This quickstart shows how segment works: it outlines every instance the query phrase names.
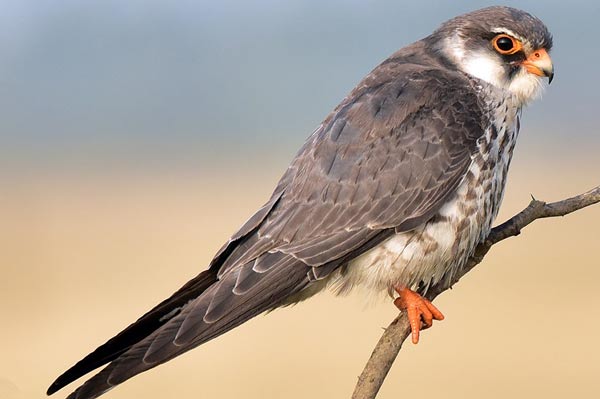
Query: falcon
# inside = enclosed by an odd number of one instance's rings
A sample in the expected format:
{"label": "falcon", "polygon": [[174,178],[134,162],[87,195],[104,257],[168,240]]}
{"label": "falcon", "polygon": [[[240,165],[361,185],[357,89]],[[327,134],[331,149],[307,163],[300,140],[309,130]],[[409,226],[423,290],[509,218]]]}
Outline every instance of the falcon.
{"label": "falcon", "polygon": [[423,295],[432,284],[449,283],[488,233],[501,203],[508,169],[519,130],[521,109],[541,93],[544,78],[553,79],[553,67],[549,54],[553,39],[541,20],[523,11],[506,7],[490,7],[462,15],[443,23],[433,34],[397,51],[368,74],[330,114],[305,142],[277,185],[270,199],[236,232],[216,254],[208,268],[169,297],[61,375],[47,390],[49,395],[101,365],[109,364],[67,397],[71,399],[92,399],[134,376],[167,361],[222,334],[261,313],[308,298],[327,287],[341,294],[360,284],[374,292],[390,292],[396,306],[409,315],[413,342],[418,343],[419,331],[444,317]]}

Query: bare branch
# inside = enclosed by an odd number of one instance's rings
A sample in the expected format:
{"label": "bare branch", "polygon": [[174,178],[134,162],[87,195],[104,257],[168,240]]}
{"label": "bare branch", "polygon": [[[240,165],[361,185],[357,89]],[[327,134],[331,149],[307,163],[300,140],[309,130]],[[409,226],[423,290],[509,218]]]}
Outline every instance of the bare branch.
{"label": "bare branch", "polygon": [[[473,255],[456,275],[453,281],[448,285],[438,284],[430,287],[426,296],[430,301],[453,285],[474,267],[481,262],[491,247],[495,244],[507,238],[518,235],[522,229],[537,219],[552,217],[563,216],[596,203],[600,202],[600,186],[587,192],[561,201],[548,204],[544,202],[533,199],[525,209],[502,224],[492,229],[486,240],[478,245]],[[400,350],[404,341],[412,333],[405,313],[401,313],[389,325],[378,342],[357,382],[352,399],[374,399],[377,394]]]}

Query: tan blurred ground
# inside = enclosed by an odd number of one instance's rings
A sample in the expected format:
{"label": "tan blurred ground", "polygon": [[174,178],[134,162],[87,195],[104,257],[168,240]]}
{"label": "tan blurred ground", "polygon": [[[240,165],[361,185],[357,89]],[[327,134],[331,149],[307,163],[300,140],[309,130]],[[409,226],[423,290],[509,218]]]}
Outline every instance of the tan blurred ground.
{"label": "tan blurred ground", "polygon": [[[0,283],[0,314],[4,317],[0,331],[0,398],[40,398],[56,376],[204,268],[223,241],[267,198],[282,168],[261,165],[251,170],[238,165],[243,171],[220,176],[127,175],[113,176],[67,174],[16,178],[6,182],[11,189],[0,197],[2,279]],[[517,237],[496,246],[482,265],[435,302],[446,314],[446,320],[424,333],[421,345],[405,347],[380,393],[380,398],[417,397],[459,398],[527,398],[600,397],[600,343],[599,234],[600,210],[600,205],[561,219],[538,221]],[[360,371],[383,328],[396,314],[391,302],[365,307],[359,295],[339,299],[325,293],[306,303],[259,317],[237,329],[169,363],[137,377],[107,394],[105,398],[348,398]],[[589,154],[574,159],[530,159],[522,152],[514,162],[501,220],[527,205],[530,193],[544,200],[557,200],[598,185],[600,163],[591,149]],[[75,388],[74,384],[55,396],[61,398]]]}

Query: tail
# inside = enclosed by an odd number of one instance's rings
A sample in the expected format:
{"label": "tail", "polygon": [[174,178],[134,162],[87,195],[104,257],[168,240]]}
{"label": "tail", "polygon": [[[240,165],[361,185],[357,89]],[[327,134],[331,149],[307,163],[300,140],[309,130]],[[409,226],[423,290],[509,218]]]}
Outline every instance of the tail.
{"label": "tail", "polygon": [[90,371],[104,364],[109,364],[72,393],[67,399],[93,399],[136,375],[159,365],[238,326],[256,315],[281,305],[286,298],[299,292],[310,283],[309,276],[310,267],[290,255],[266,252],[263,266],[274,266],[254,271],[255,261],[230,270],[217,278],[214,272],[210,270],[201,274],[132,325],[97,349],[58,378],[47,391],[49,395]]}
{"label": "tail", "polygon": [[184,305],[201,295],[205,290],[217,281],[216,270],[206,270],[187,283],[170,297],[159,304],[136,321],[88,355],[57,378],[50,386],[47,391],[47,395],[51,395],[80,377],[97,368],[116,359],[134,345],[150,335],[179,313]]}

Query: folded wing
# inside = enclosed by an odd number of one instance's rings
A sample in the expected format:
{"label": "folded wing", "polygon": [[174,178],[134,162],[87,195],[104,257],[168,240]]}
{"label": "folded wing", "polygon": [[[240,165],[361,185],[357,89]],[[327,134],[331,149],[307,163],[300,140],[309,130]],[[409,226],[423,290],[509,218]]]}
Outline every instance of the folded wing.
{"label": "folded wing", "polygon": [[253,216],[216,255],[209,269],[64,374],[48,389],[51,393],[94,368],[109,362],[108,366],[75,391],[69,398],[93,398],[137,374],[167,361],[235,327],[258,314],[278,306],[316,280],[325,278],[338,267],[398,231],[408,231],[430,219],[455,191],[467,172],[478,139],[483,133],[484,118],[476,98],[468,83],[461,75],[401,62],[387,62],[375,69],[326,119],[307,141],[280,181],[270,201]]}

